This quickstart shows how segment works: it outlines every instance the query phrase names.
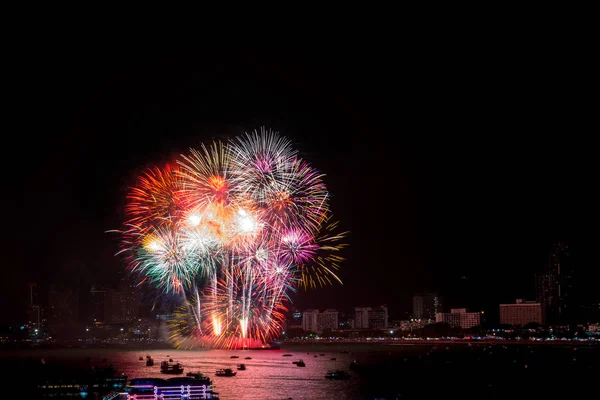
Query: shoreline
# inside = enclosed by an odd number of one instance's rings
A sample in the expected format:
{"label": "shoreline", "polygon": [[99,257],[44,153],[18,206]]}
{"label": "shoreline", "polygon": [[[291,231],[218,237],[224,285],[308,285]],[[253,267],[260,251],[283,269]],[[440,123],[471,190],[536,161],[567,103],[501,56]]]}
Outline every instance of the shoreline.
{"label": "shoreline", "polygon": [[[288,349],[301,348],[305,349],[316,348],[327,348],[332,349],[336,348],[342,351],[346,348],[363,347],[411,347],[434,346],[442,345],[449,346],[503,345],[507,346],[514,345],[564,346],[575,347],[600,347],[600,340],[590,341],[574,340],[570,341],[556,340],[546,340],[540,341],[524,340],[424,340],[372,341],[349,341],[321,340],[307,341],[303,340],[293,341],[286,341],[278,343],[278,347],[271,349],[215,349],[227,351],[280,351]],[[186,351],[186,349],[177,349],[169,343],[162,342],[142,346],[130,344],[107,344],[97,345],[93,344],[76,346],[70,345],[25,345],[19,344],[11,346],[0,346],[0,352],[29,351],[76,350],[116,350],[138,352],[143,353],[147,351],[161,350]],[[204,351],[213,349],[206,346],[190,350],[195,351]]]}

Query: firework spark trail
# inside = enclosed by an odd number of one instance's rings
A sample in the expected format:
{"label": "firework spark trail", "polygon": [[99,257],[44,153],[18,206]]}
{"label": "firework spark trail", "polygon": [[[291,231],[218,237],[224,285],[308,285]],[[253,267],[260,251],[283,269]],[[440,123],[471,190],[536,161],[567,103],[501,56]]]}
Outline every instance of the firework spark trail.
{"label": "firework spark trail", "polygon": [[181,156],[174,167],[152,168],[143,172],[129,192],[125,209],[127,220],[122,231],[122,250],[118,253],[126,255],[130,271],[138,274],[141,279],[171,296],[176,293],[184,299],[184,304],[177,308],[170,323],[171,339],[177,347],[189,347],[196,343],[219,347],[237,347],[266,342],[279,334],[284,320],[285,305],[297,287],[309,288],[341,281],[336,273],[342,258],[338,254],[344,234],[334,234],[335,224],[330,224],[329,194],[323,180],[323,175],[299,157],[291,142],[277,133],[263,128],[225,143],[215,142]]}

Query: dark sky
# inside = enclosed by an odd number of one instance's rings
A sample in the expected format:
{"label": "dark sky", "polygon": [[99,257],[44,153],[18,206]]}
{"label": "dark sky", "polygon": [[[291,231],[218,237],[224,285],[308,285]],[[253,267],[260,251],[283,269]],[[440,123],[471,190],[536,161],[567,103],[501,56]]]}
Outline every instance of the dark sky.
{"label": "dark sky", "polygon": [[[9,105],[3,138],[5,184],[3,188],[4,234],[2,304],[24,304],[27,281],[112,282],[124,265],[114,254],[118,249],[117,238],[104,231],[121,227],[125,191],[143,168],[167,161],[206,140],[231,137],[266,125],[291,138],[302,155],[327,175],[325,180],[334,197],[332,207],[344,230],[351,231],[341,275],[345,285],[298,294],[296,302],[299,308],[387,303],[393,316],[409,310],[412,293],[425,290],[441,292],[451,307],[496,308],[498,303],[534,295],[533,273],[543,267],[550,244],[558,238],[571,241],[584,290],[591,292],[599,277],[597,206],[598,169],[597,108],[592,99],[590,58],[560,45],[514,48],[477,43],[462,44],[437,42],[402,50],[364,51],[291,52],[187,49],[167,50],[46,44],[23,49],[10,58],[7,79]],[[11,320],[20,313],[4,309],[2,319]]]}

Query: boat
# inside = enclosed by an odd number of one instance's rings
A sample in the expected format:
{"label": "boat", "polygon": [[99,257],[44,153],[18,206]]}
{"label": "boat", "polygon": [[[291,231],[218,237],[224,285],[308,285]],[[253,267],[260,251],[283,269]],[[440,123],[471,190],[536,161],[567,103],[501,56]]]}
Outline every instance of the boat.
{"label": "boat", "polygon": [[138,360],[141,361],[143,360],[143,356],[139,356]]}
{"label": "boat", "polygon": [[234,372],[232,369],[228,368],[226,369],[221,369],[217,370],[215,374],[216,376],[227,377],[231,377],[236,376],[237,372]]}
{"label": "boat", "polygon": [[325,354],[321,353],[320,356],[325,356]]}
{"label": "boat", "polygon": [[129,381],[122,394],[127,396],[127,398],[136,398],[140,399],[144,398],[153,399],[155,398],[176,399],[184,398],[189,399],[218,399],[218,394],[212,391],[212,381],[206,377],[198,378],[189,377],[176,377],[167,379],[149,378],[139,378]]}
{"label": "boat", "polygon": [[183,373],[184,370],[180,363],[176,363],[172,364],[166,361],[162,361],[161,364],[160,368],[160,372],[166,374],[179,374]]}
{"label": "boat", "polygon": [[191,377],[185,376],[187,377],[176,377],[167,379],[166,382],[167,386],[175,386],[175,385],[179,386],[183,385],[185,386],[190,385],[194,385],[205,384],[209,386],[213,384],[209,377],[202,376],[201,378]]}
{"label": "boat", "polygon": [[153,366],[154,364],[154,360],[151,358],[147,358],[146,361],[146,366]]}
{"label": "boat", "polygon": [[169,362],[173,362],[173,359],[171,358],[169,358]]}
{"label": "boat", "polygon": [[200,372],[188,372],[186,375],[186,377],[190,378],[199,379],[209,379],[209,378],[205,376]]}
{"label": "boat", "polygon": [[237,369],[238,370],[246,370],[246,368],[245,364],[238,364]]}
{"label": "boat", "polygon": [[335,361],[337,360],[335,359],[337,358],[333,357],[331,358],[330,359],[330,360]]}
{"label": "boat", "polygon": [[297,365],[299,367],[305,367],[305,364],[303,360],[300,360],[296,361],[292,362],[292,363]]}
{"label": "boat", "polygon": [[248,360],[252,359],[252,357],[245,357],[246,360]]}
{"label": "boat", "polygon": [[357,363],[356,361],[352,361],[349,365],[349,369],[355,371],[363,371],[367,370],[367,367],[363,364]]}
{"label": "boat", "polygon": [[[118,391],[126,386],[127,380],[127,376],[117,374],[115,370],[111,367],[95,367],[91,369],[77,370],[71,371],[63,375],[53,376],[53,374],[42,380],[37,384],[38,393],[44,397],[56,397],[61,398],[82,397],[88,394],[98,394],[107,393],[111,391]],[[26,393],[21,397],[30,398]],[[13,398],[13,396],[6,397],[2,396],[2,398]]]}
{"label": "boat", "polygon": [[239,356],[233,355],[229,357],[233,359],[234,358],[239,358]]}
{"label": "boat", "polygon": [[292,354],[287,353],[285,354],[281,355],[285,357],[286,356],[292,356]]}
{"label": "boat", "polygon": [[343,380],[350,379],[351,377],[352,376],[345,371],[341,370],[337,370],[335,371],[328,371],[325,376],[326,379],[339,380]]}

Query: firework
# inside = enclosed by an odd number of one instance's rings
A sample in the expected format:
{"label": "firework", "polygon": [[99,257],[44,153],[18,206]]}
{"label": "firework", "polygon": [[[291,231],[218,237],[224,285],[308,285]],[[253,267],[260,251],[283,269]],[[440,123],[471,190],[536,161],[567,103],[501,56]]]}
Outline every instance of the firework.
{"label": "firework", "polygon": [[128,195],[126,228],[122,232],[122,253],[126,254],[130,270],[167,295],[177,294],[185,301],[175,311],[173,320],[169,324],[173,343],[178,347],[192,347],[199,344],[220,347],[247,347],[263,344],[279,334],[290,295],[300,287],[309,288],[340,281],[336,273],[342,259],[339,252],[344,234],[334,234],[335,225],[330,223],[329,196],[321,174],[298,156],[290,141],[274,132],[263,129],[225,143],[216,142],[181,156],[175,167],[153,168],[144,172]]}
{"label": "firework", "polygon": [[137,185],[131,188],[127,196],[128,202],[125,207],[125,212],[129,219],[127,224],[138,229],[141,233],[145,233],[155,228],[159,228],[170,223],[178,217],[178,213],[181,211],[180,190],[179,180],[177,170],[168,165],[161,169],[156,167],[145,170],[138,179]]}

